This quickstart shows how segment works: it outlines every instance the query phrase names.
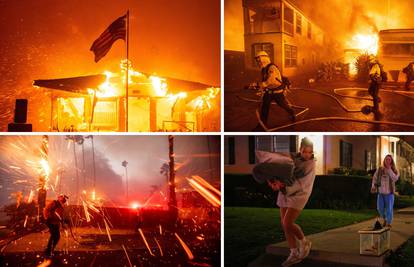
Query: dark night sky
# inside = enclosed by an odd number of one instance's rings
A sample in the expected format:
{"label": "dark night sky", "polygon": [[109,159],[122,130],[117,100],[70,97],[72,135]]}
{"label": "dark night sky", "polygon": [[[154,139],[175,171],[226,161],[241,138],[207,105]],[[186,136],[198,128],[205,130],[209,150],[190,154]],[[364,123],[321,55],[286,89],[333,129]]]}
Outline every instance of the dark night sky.
{"label": "dark night sky", "polygon": [[[290,1],[299,7],[318,25],[329,34],[340,42],[344,42],[357,32],[366,30],[374,26],[379,30],[390,28],[414,28],[414,19],[412,15],[412,0],[327,0],[292,0]],[[225,8],[224,12],[225,18],[225,50],[231,50],[244,51],[243,36],[243,21],[242,0],[225,0]],[[388,2],[390,8],[388,9]]]}
{"label": "dark night sky", "polygon": [[[97,190],[98,194],[103,194],[105,199],[124,204],[125,196],[125,170],[120,163],[124,160],[128,160],[129,194],[131,199],[144,200],[149,195],[152,185],[165,186],[166,177],[160,174],[160,168],[163,163],[168,162],[168,136],[105,136],[95,136],[95,147]],[[38,160],[41,136],[2,136],[0,140],[0,206],[9,201],[10,193],[22,190],[25,196],[36,187],[38,176],[34,168],[24,168],[27,164],[26,160]],[[177,172],[177,189],[189,188],[188,183],[183,177],[193,175],[200,175],[208,181],[216,183],[220,181],[220,137],[214,136],[175,136],[175,148],[177,167],[181,163],[186,163]],[[52,169],[51,182],[55,179],[56,170],[60,167],[64,169],[62,184],[62,191],[73,197],[76,186],[76,175],[72,142],[69,146],[64,136],[50,136],[49,141],[49,158]],[[90,139],[85,139],[84,147],[85,151],[86,190],[91,188],[93,174],[91,144]],[[82,168],[82,146],[76,145],[78,168]],[[9,166],[22,167],[23,171],[17,171]],[[80,172],[80,186],[83,188],[83,177]],[[23,149],[19,151],[12,143]],[[209,150],[212,156],[208,157]]]}
{"label": "dark night sky", "polygon": [[22,1],[0,0],[0,88],[2,92],[0,103],[0,120],[10,120],[15,98],[39,95],[39,99],[32,99],[36,102],[41,101],[42,95],[31,87],[33,79],[68,77],[100,73],[106,70],[119,72],[120,59],[125,58],[125,42],[119,39],[101,62],[95,63],[93,54],[89,49],[93,42],[106,28],[113,21],[130,9],[130,58],[135,70],[148,73],[155,73],[162,76],[200,82],[216,86],[220,86],[220,0],[195,1],[191,0],[87,0],[26,0]]}

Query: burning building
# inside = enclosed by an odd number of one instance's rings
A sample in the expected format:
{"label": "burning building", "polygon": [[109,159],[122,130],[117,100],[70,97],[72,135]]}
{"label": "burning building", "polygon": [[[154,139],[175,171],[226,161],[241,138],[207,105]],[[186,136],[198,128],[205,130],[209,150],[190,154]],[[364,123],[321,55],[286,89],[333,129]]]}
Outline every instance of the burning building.
{"label": "burning building", "polygon": [[247,69],[252,69],[257,68],[254,57],[257,52],[264,50],[269,54],[272,62],[279,66],[285,76],[295,76],[301,73],[315,70],[318,65],[322,62],[332,59],[335,49],[323,49],[329,47],[333,48],[329,36],[302,12],[301,10],[288,0],[259,0],[261,1],[243,0],[244,24],[244,31],[245,63]]}
{"label": "burning building", "polygon": [[220,88],[199,83],[162,77],[138,72],[129,67],[128,84],[128,94],[125,93],[125,62],[121,62],[121,73],[113,73],[108,71],[103,74],[71,78],[48,80],[35,80],[33,86],[46,88],[50,94],[51,109],[50,113],[50,131],[127,131],[141,132],[170,131],[185,132],[220,131]]}

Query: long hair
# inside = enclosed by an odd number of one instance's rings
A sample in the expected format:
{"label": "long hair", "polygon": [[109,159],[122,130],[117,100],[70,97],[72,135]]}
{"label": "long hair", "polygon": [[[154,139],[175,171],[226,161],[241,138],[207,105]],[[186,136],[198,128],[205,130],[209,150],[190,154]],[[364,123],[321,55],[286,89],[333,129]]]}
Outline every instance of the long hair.
{"label": "long hair", "polygon": [[[305,137],[301,139],[300,146],[300,150],[304,149],[306,147],[311,147],[313,152],[314,147],[313,143],[309,138]],[[311,156],[312,160],[314,157],[314,153],[312,153],[312,158]]]}
{"label": "long hair", "polygon": [[386,167],[385,162],[385,161],[388,156],[391,160],[391,168],[394,173],[397,174],[397,171],[395,163],[391,154],[389,154],[385,156],[383,161],[383,165],[384,169]]}

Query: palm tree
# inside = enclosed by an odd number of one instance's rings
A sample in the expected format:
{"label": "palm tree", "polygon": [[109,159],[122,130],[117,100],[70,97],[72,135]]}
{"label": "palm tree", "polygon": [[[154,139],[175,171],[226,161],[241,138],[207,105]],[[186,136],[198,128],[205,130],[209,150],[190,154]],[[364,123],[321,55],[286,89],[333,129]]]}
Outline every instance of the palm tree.
{"label": "palm tree", "polygon": [[178,212],[176,195],[175,188],[175,171],[174,160],[175,156],[174,151],[174,136],[170,135],[168,136],[169,146],[169,160],[170,158],[169,167],[169,187],[170,191],[169,198],[169,202],[168,204],[172,222],[176,222],[176,221],[178,217]]}

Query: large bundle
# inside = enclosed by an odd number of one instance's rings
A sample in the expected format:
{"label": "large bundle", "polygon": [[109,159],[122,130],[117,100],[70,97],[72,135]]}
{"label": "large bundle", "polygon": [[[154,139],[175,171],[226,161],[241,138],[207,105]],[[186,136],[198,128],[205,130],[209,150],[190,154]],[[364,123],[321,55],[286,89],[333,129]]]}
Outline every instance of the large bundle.
{"label": "large bundle", "polygon": [[294,161],[291,154],[289,153],[274,152],[256,151],[256,158],[258,163],[253,169],[253,176],[255,180],[259,183],[263,183],[269,180],[277,180],[288,186],[292,185],[294,181]]}

